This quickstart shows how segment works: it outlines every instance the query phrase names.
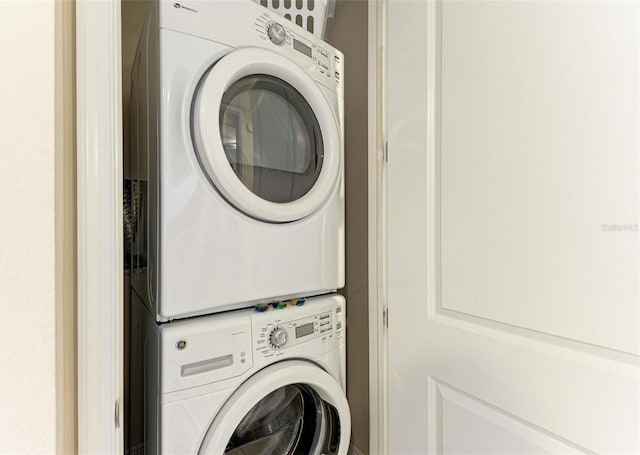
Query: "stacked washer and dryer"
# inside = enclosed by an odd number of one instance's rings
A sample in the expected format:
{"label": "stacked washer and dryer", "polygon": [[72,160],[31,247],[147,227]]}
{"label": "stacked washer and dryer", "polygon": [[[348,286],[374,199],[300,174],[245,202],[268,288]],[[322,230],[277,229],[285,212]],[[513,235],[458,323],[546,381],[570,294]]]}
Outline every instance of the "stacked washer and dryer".
{"label": "stacked washer and dryer", "polygon": [[278,455],[347,454],[350,437],[350,414],[345,395],[345,299],[334,292],[344,285],[343,88],[343,55],[317,37],[250,0],[177,2],[160,0],[150,5],[133,66],[131,166],[145,181],[145,196],[135,237],[143,251],[133,258],[132,290],[130,368],[127,440],[130,453],[171,454],[271,454]]}

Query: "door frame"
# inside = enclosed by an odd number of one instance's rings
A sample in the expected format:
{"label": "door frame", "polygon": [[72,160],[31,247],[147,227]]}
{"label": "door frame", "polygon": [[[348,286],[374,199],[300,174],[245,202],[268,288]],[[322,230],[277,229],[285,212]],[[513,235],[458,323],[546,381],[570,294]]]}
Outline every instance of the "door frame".
{"label": "door frame", "polygon": [[77,170],[77,325],[78,347],[77,369],[78,373],[78,453],[123,453],[123,421],[121,412],[123,392],[123,243],[122,204],[123,152],[122,148],[121,7],[119,0],[100,1],[78,0],[76,7]]}
{"label": "door frame", "polygon": [[[97,2],[78,0],[76,8],[77,178],[77,246],[78,274],[77,278],[78,392],[78,453],[123,453],[123,279],[122,222],[122,151],[121,5],[119,0]],[[370,453],[387,453],[387,376],[386,227],[386,153],[385,68],[386,18],[387,0],[368,1],[368,91],[369,95],[368,134],[369,152],[368,165],[369,335]]]}
{"label": "door frame", "polygon": [[387,0],[368,0],[368,7],[368,212],[368,261],[369,303],[368,311],[369,343],[369,453],[388,454],[388,316],[387,293],[387,219],[386,198],[387,164],[386,99],[386,38]]}

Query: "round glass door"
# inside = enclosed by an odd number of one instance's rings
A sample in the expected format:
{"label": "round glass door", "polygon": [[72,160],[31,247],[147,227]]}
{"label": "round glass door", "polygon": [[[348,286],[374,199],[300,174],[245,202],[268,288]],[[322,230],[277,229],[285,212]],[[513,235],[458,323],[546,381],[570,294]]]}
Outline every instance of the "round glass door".
{"label": "round glass door", "polygon": [[224,199],[249,216],[265,221],[281,223],[302,219],[317,210],[335,189],[339,181],[342,151],[341,138],[337,114],[314,80],[294,62],[268,49],[246,48],[231,52],[210,67],[198,86],[193,100],[191,121],[192,137],[198,161],[210,181]]}
{"label": "round glass door", "polygon": [[298,91],[285,81],[268,75],[251,75],[238,80],[224,93],[220,109],[220,130],[223,146],[228,160],[236,175],[248,189],[261,198],[275,203],[288,203],[301,198],[314,186],[320,173],[324,157],[322,136],[318,122],[310,106]]}
{"label": "round glass door", "polygon": [[235,430],[226,446],[224,453],[231,455],[264,455],[273,454],[292,455],[337,454],[340,434],[335,408],[323,401],[314,390],[302,384],[294,384],[285,386],[270,393],[256,404],[244,417]]}
{"label": "round glass door", "polygon": [[343,390],[333,377],[313,363],[300,360],[286,360],[264,368],[242,383],[232,394],[213,418],[198,451],[198,455],[323,455],[346,455],[349,445],[351,426],[351,419],[348,404]]}

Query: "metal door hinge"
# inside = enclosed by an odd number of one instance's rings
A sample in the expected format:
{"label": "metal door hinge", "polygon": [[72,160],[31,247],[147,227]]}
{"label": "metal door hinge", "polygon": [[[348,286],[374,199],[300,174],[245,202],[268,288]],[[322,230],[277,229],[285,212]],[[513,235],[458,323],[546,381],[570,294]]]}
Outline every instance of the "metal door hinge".
{"label": "metal door hinge", "polygon": [[388,309],[386,308],[384,309],[383,310],[383,324],[384,328],[388,329],[388,318],[389,320],[388,313]]}
{"label": "metal door hinge", "polygon": [[120,428],[120,412],[119,399],[117,399],[115,403],[115,426],[117,429]]}

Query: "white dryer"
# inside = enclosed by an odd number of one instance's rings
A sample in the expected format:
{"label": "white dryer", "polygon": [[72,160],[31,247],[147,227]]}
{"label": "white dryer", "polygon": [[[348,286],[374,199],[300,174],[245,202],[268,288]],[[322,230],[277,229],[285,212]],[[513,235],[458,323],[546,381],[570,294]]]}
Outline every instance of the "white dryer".
{"label": "white dryer", "polygon": [[131,387],[133,399],[144,395],[144,401],[131,409],[131,420],[145,424],[144,434],[131,451],[156,455],[184,454],[235,455],[277,454],[282,455],[346,455],[349,447],[351,424],[350,412],[345,395],[345,370],[344,299],[338,295],[310,298],[305,305],[260,313],[250,310],[240,310],[158,325],[140,303],[133,318],[146,317],[146,329],[139,332],[138,351],[143,350],[144,359],[134,355],[136,370],[146,389],[143,393],[134,382]]}
{"label": "white dryer", "polygon": [[320,39],[252,1],[159,1],[151,4],[136,55],[133,70],[131,160],[132,173],[146,182],[145,220],[139,224],[137,240],[145,245],[144,253],[133,258],[133,268],[143,272],[132,277],[133,288],[160,321],[222,311],[261,302],[328,293],[344,286],[343,85],[343,55]]}

